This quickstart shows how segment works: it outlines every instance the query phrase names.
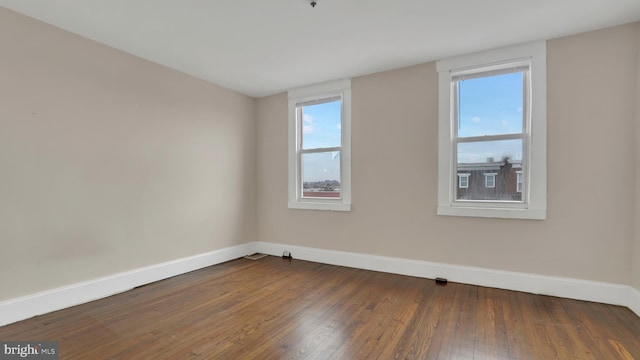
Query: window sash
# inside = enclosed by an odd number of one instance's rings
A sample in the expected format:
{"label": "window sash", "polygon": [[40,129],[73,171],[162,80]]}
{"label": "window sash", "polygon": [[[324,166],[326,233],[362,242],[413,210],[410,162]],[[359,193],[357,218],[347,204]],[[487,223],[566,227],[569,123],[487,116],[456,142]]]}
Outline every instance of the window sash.
{"label": "window sash", "polygon": [[[483,142],[506,140],[522,140],[522,171],[528,174],[528,163],[530,128],[530,107],[531,95],[530,91],[531,79],[531,59],[525,59],[500,63],[495,65],[483,66],[451,71],[450,83],[451,127],[452,132],[451,147],[451,173],[458,174],[458,144],[462,143]],[[523,99],[522,104],[523,110],[522,123],[522,132],[493,135],[459,137],[458,132],[460,119],[459,114],[460,105],[459,92],[459,82],[463,80],[474,79],[512,73],[523,72],[523,89],[522,95]],[[484,204],[493,202],[505,204],[509,203],[527,205],[527,191],[521,183],[521,200],[473,200],[457,198],[457,186],[451,186],[451,198],[453,204],[460,203],[468,204],[473,203]],[[494,175],[493,184],[490,188],[495,188],[495,177]],[[485,187],[487,187],[487,179],[485,175]],[[455,177],[451,176],[452,180],[455,181]]]}
{"label": "window sash", "polygon": [[[304,106],[308,106],[328,103],[338,101],[342,101],[342,94],[328,97],[318,98],[311,100],[299,102],[296,106],[296,123],[298,130],[297,153],[297,182],[296,186],[298,195],[298,199],[303,199],[316,198],[318,197],[312,197],[304,196],[304,179],[303,172],[304,168],[302,159],[305,154],[336,152],[342,153],[342,146],[332,147],[308,148],[303,148],[303,133],[304,123],[303,110]],[[342,177],[342,155],[340,158],[340,178],[337,180],[342,184],[343,182]],[[341,110],[340,122],[342,125],[342,112]],[[344,135],[342,129],[340,132],[341,137]],[[337,199],[341,199],[342,195],[341,196]],[[341,144],[343,143],[341,139]]]}
{"label": "window sash", "polygon": [[524,59],[522,60],[508,61],[503,63],[499,63],[494,65],[484,65],[480,67],[475,67],[464,69],[460,69],[452,72],[451,79],[452,82],[458,82],[458,81],[474,79],[499,75],[502,75],[519,72],[525,72],[530,70],[530,59]]}
{"label": "window sash", "polygon": [[[341,105],[340,118],[340,124],[342,127],[343,121],[343,105],[343,95],[336,95],[334,96],[327,96],[318,98],[314,98],[311,100],[306,101],[298,102],[295,107],[296,117],[296,126],[297,132],[296,149],[302,149],[307,150],[324,149],[322,148],[305,148],[304,135],[304,107],[309,106],[329,103],[333,102],[340,101]],[[340,146],[341,148],[344,141],[343,136],[344,133],[341,128],[341,137]]]}
{"label": "window sash", "polygon": [[[300,151],[299,182],[299,193],[301,199],[319,199],[338,200],[342,199],[342,158],[342,153],[340,148],[331,148],[330,150],[318,149],[314,149],[315,151]],[[305,183],[303,158],[305,154],[315,154],[332,153],[336,153],[337,151],[339,158],[339,167],[340,179],[337,180],[340,182],[340,189],[339,196],[336,197],[332,196],[309,196],[305,195],[304,185]],[[333,180],[331,179],[324,179],[327,180]]]}
{"label": "window sash", "polygon": [[458,186],[461,188],[465,188],[465,189],[469,187],[469,180],[470,174],[458,174],[459,179],[458,182]]}
{"label": "window sash", "polygon": [[[453,137],[454,141],[458,142],[487,141],[508,139],[512,139],[525,136],[530,130],[530,117],[529,113],[530,89],[530,65],[525,66],[519,65],[512,71],[497,72],[494,70],[488,70],[484,67],[458,72],[452,72],[451,79],[451,109]],[[476,78],[481,78],[510,73],[522,72],[523,76],[522,87],[523,85],[522,120],[522,132],[518,133],[507,133],[503,134],[474,136],[460,137],[458,133],[460,117],[459,111],[460,107],[460,93],[459,85],[460,81]]]}
{"label": "window sash", "polygon": [[309,100],[304,100],[296,104],[296,107],[299,108],[306,106],[318,105],[337,101],[342,101],[342,96],[340,95],[336,95],[334,96],[314,98],[313,98]]}
{"label": "window sash", "polygon": [[[303,109],[305,106],[309,106],[329,103],[337,101],[344,101],[342,94],[337,95],[326,96],[318,96],[297,102],[295,107],[296,117],[296,164],[296,195],[297,201],[303,201],[306,199],[326,201],[328,202],[341,201],[343,196],[342,190],[339,197],[332,198],[304,196],[303,155],[308,154],[321,153],[338,152],[341,154],[340,159],[340,170],[339,181],[342,188],[343,180],[343,161],[342,152],[343,146],[311,148],[304,148],[303,139],[304,120]],[[341,144],[344,144],[344,132],[341,128],[340,132],[341,140]],[[343,124],[343,110],[341,105],[340,119],[340,123]]]}

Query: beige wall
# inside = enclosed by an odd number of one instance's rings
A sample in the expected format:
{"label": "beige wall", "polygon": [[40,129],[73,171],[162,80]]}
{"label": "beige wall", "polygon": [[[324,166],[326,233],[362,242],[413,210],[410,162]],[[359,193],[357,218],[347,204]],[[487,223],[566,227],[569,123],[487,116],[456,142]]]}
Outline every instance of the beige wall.
{"label": "beige wall", "polygon": [[1,300],[255,240],[255,143],[256,100],[123,53],[0,8],[0,266]]}
{"label": "beige wall", "polygon": [[258,236],[263,241],[496,269],[627,284],[631,283],[632,263],[631,255],[634,221],[634,127],[637,98],[636,88],[638,25],[634,24],[548,41],[548,220],[541,221],[486,219],[437,216],[437,72],[432,63],[356,78],[352,80],[352,147],[353,209],[350,213],[287,210],[287,102],[286,93],[258,99]]}
{"label": "beige wall", "polygon": [[635,194],[635,226],[633,250],[633,269],[632,276],[633,286],[640,292],[640,23],[636,24],[638,34],[636,43],[638,48],[636,78],[636,88],[635,101],[636,105],[635,152],[636,177]]}
{"label": "beige wall", "polygon": [[253,99],[112,49],[0,8],[0,243],[1,300],[255,240],[513,271],[640,285],[640,192],[637,188],[640,177],[640,23],[551,40],[548,44],[548,219],[544,221],[504,220],[436,216],[437,190],[437,74],[433,62],[353,79],[353,211],[346,213],[287,209],[287,94]]}

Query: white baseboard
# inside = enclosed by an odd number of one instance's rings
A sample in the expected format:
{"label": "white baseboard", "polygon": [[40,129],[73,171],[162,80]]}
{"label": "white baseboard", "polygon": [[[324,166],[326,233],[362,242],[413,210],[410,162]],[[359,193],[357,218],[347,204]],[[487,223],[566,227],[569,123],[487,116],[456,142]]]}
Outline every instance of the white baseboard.
{"label": "white baseboard", "polygon": [[241,257],[253,253],[254,243],[245,244],[167,262],[70,285],[0,302],[0,326],[26,319],[35,316],[88,302],[133,289],[133,288],[178,275]]}
{"label": "white baseboard", "polygon": [[639,316],[640,316],[640,290],[630,287],[628,304],[627,306],[634,312]]}
{"label": "white baseboard", "polygon": [[[298,259],[357,268],[434,279],[439,276],[455,282],[546,295],[617,305],[626,306],[640,316],[640,293],[630,286],[568,278],[522,273],[446,264],[423,261],[346,252],[304,247],[273,243],[257,242],[255,251],[277,256],[281,256],[283,251],[290,251],[294,259]],[[635,301],[630,301],[632,289],[635,294]]]}
{"label": "white baseboard", "polygon": [[640,316],[640,292],[630,286],[582,280],[454,265],[407,259],[363,254],[264,242],[253,242],[142,268],[33,294],[0,302],[0,326],[26,319],[32,317],[106,297],[157,281],[234,259],[257,252],[279,256],[286,250],[291,252],[294,259],[298,259],[369,270],[400,274],[431,279],[442,277],[454,282],[539,294],[625,306]]}

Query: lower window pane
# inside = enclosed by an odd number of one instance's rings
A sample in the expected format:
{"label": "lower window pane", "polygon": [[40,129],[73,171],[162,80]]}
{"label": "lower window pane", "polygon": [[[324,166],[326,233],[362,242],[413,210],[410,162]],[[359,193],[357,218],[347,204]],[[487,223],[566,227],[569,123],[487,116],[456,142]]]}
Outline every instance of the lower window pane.
{"label": "lower window pane", "polygon": [[301,159],[302,171],[302,175],[303,197],[324,198],[341,198],[340,167],[340,151],[332,151],[330,152],[323,152],[303,154]]}
{"label": "lower window pane", "polygon": [[522,139],[459,143],[457,147],[457,166],[456,173],[460,176],[467,177],[468,181],[462,182],[456,181],[456,200],[477,200],[522,201],[522,183],[518,182],[522,177],[522,161]]}

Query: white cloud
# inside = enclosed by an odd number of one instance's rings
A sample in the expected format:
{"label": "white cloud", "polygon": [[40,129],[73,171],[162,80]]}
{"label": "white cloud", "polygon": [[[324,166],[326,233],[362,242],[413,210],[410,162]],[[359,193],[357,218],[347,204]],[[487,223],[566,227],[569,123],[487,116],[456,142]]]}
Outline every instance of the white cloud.
{"label": "white cloud", "polygon": [[337,124],[336,127],[338,130],[341,130],[341,124]]}
{"label": "white cloud", "polygon": [[474,116],[473,118],[472,116],[472,120],[474,123],[478,123],[482,120],[477,116]]}
{"label": "white cloud", "polygon": [[314,132],[315,130],[314,121],[312,116],[304,113],[303,118],[303,134],[310,134]]}
{"label": "white cloud", "polygon": [[520,106],[517,110],[518,112],[522,112],[523,110],[522,106],[521,108]]}
{"label": "white cloud", "polygon": [[503,126],[507,126],[511,123],[507,120],[502,120],[502,122],[501,122]]}

